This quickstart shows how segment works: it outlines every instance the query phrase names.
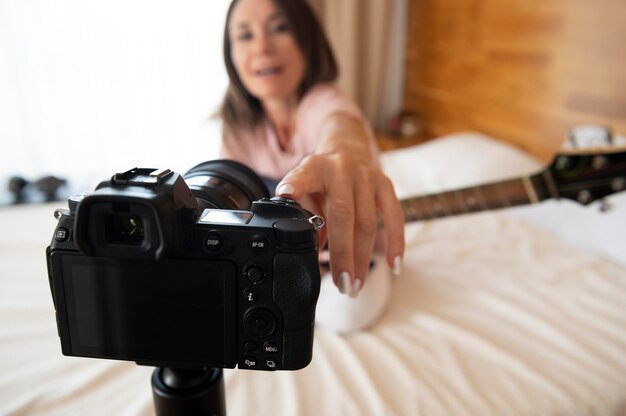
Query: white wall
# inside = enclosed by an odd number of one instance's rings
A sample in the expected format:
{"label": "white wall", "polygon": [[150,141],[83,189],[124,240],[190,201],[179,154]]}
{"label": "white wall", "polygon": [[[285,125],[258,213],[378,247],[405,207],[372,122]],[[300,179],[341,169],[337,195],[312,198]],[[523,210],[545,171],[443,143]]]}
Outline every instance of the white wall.
{"label": "white wall", "polygon": [[216,157],[219,147],[219,126],[209,118],[221,100],[227,81],[221,53],[223,27],[229,0],[186,0],[179,2],[158,0],[0,0],[0,187],[4,189],[7,177],[18,174],[32,180],[47,173],[69,178],[74,189],[89,191],[96,182],[115,173],[135,166],[166,167],[181,172],[202,161]]}

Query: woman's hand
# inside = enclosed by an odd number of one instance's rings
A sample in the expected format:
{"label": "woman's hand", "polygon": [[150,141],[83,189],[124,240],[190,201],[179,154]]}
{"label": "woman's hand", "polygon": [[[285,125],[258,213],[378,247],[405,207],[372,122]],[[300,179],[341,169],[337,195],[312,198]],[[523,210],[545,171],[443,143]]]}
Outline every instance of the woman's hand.
{"label": "woman's hand", "polygon": [[288,173],[277,187],[276,194],[300,201],[309,197],[314,204],[313,211],[326,219],[326,233],[320,236],[320,247],[323,247],[325,238],[328,239],[331,272],[334,282],[342,293],[355,297],[365,283],[381,218],[384,225],[384,237],[386,237],[386,257],[388,265],[398,274],[400,270],[404,248],[404,220],[403,213],[390,180],[381,171],[378,164],[345,150],[326,152],[306,156],[297,167]]}

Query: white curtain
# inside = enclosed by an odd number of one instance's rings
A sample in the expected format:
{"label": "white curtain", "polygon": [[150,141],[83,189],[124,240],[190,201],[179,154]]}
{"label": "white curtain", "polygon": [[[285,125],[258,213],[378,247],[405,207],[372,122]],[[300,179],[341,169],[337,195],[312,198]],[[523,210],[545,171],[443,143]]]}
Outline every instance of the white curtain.
{"label": "white curtain", "polygon": [[401,111],[404,91],[404,63],[408,6],[408,0],[309,0],[318,13],[339,61],[341,73],[340,84],[344,91],[352,97],[362,108],[375,127],[380,129],[384,128],[387,119]]}
{"label": "white curtain", "polygon": [[222,36],[226,10],[231,0],[187,0],[183,2],[155,0],[0,0],[0,186],[4,187],[8,176],[19,174],[34,180],[40,175],[53,174],[70,179],[74,188],[91,187],[94,181],[105,179],[113,173],[136,166],[168,168],[182,172],[197,163],[215,157],[219,147],[219,127],[209,120],[222,97],[227,81],[221,54]]}

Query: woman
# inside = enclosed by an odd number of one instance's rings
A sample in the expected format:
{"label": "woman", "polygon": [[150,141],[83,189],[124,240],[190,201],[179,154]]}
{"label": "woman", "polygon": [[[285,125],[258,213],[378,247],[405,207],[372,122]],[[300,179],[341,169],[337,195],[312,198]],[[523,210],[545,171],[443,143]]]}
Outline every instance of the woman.
{"label": "woman", "polygon": [[389,179],[381,172],[377,158],[378,154],[372,132],[359,109],[343,95],[333,83],[337,77],[337,67],[330,46],[313,12],[304,0],[234,0],[228,10],[224,40],[224,56],[230,81],[220,112],[224,128],[222,157],[238,160],[248,165],[261,175],[277,181],[276,195],[293,198],[326,219],[326,234],[322,236],[321,246],[327,237],[332,278],[341,293],[356,297],[365,284],[377,234],[379,215],[385,226],[386,262],[396,273],[400,270],[404,246],[404,225],[402,211]]}

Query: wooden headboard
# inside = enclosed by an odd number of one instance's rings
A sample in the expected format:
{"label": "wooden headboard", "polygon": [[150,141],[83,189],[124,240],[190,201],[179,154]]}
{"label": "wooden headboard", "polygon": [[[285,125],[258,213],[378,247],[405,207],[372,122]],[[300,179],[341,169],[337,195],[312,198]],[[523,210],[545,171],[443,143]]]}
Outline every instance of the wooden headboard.
{"label": "wooden headboard", "polygon": [[428,135],[433,137],[462,130],[475,130],[510,142],[531,152],[547,161],[563,141],[572,125],[599,124],[612,126],[615,132],[626,133],[626,3],[622,0],[540,0],[409,0],[409,12],[404,109],[417,114]]}

